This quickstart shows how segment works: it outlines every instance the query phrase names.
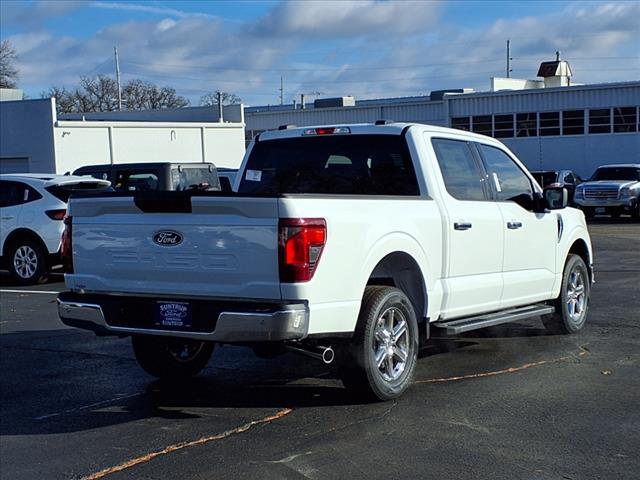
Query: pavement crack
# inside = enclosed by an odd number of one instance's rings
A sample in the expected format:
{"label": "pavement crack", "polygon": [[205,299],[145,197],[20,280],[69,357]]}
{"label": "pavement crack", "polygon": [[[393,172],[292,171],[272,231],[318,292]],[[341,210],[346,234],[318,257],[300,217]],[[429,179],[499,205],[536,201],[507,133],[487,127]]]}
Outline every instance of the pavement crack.
{"label": "pavement crack", "polygon": [[211,442],[225,439],[231,436],[245,432],[256,426],[273,422],[278,420],[288,415],[294,411],[292,408],[286,408],[266,417],[248,422],[240,426],[215,435],[203,437],[196,440],[182,442],[170,445],[161,450],[153,452],[134,458],[115,466],[107,468],[84,477],[81,480],[98,480],[112,474],[126,470],[138,465],[146,463],[158,457],[170,454],[183,449],[206,444]]}
{"label": "pavement crack", "polygon": [[549,360],[543,360],[536,362],[527,363],[521,366],[513,367],[492,371],[471,374],[456,376],[441,378],[437,378],[415,381],[414,384],[423,384],[442,383],[494,376],[513,373],[536,367],[563,362],[576,358],[574,354],[572,354]]}

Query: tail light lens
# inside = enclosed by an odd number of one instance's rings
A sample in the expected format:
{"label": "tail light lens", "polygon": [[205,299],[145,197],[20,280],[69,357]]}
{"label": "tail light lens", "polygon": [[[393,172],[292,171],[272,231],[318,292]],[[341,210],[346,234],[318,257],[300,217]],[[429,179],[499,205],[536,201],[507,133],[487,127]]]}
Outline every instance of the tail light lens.
{"label": "tail light lens", "polygon": [[284,283],[296,283],[310,281],[317,267],[326,241],[327,228],[325,219],[319,218],[287,218],[279,220],[279,259],[280,281]]}
{"label": "tail light lens", "polygon": [[65,217],[66,213],[66,209],[57,209],[55,210],[48,210],[45,212],[48,217],[54,220],[63,220]]}
{"label": "tail light lens", "polygon": [[64,230],[62,234],[61,243],[61,256],[63,267],[63,271],[66,273],[73,273],[72,239],[72,217],[68,216],[65,216],[63,221],[65,226]]}

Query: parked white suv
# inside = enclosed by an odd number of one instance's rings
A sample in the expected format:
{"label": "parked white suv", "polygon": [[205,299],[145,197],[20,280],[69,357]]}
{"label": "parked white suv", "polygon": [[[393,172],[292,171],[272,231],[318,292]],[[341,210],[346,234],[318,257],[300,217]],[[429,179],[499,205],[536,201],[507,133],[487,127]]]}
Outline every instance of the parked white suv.
{"label": "parked white suv", "polygon": [[288,348],[332,362],[334,350],[344,385],[378,399],[394,399],[411,384],[420,344],[428,339],[430,327],[452,334],[541,315],[549,331],[571,333],[581,330],[586,322],[592,273],[592,251],[584,216],[579,210],[567,207],[567,191],[562,187],[548,187],[544,192],[514,154],[497,140],[468,132],[420,124],[380,124],[294,128],[262,133],[249,147],[235,182],[235,192],[129,192],[72,199],[69,206],[70,223],[64,244],[73,270],[64,276],[70,291],[59,294],[59,314],[65,324],[113,335],[132,335],[135,358],[148,373],[161,377],[192,376],[205,366],[216,343],[250,345],[258,355],[270,356]]}
{"label": "parked white suv", "polygon": [[54,266],[60,263],[60,249],[61,235],[64,229],[63,220],[65,216],[69,196],[73,190],[103,190],[109,187],[110,182],[89,177],[68,176],[48,174],[1,174],[0,179],[0,264],[4,268],[8,269],[16,283],[25,285],[37,283]]}

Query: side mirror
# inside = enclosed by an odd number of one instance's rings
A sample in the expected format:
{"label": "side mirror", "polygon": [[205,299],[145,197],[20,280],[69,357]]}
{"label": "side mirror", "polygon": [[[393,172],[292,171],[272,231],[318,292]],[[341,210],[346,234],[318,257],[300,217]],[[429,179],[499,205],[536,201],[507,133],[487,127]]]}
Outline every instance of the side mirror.
{"label": "side mirror", "polygon": [[551,186],[544,189],[543,194],[546,206],[550,210],[562,209],[567,207],[568,203],[568,192],[566,188],[562,187]]}

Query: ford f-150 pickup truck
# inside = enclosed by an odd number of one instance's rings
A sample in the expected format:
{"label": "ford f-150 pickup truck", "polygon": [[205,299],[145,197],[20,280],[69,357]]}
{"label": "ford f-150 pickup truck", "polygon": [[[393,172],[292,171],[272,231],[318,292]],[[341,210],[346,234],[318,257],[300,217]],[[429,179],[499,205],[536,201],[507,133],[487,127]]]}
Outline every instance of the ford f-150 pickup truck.
{"label": "ford f-150 pickup truck", "polygon": [[59,315],[65,324],[104,334],[131,336],[135,355],[143,369],[157,377],[177,377],[196,374],[207,364],[216,343],[250,345],[258,355],[268,356],[291,349],[331,362],[335,358],[345,386],[380,401],[397,397],[411,384],[419,349],[436,328],[448,335],[537,316],[551,332],[574,333],[585,325],[593,276],[591,243],[582,212],[567,207],[567,191],[559,186],[542,190],[516,156],[497,140],[476,134],[434,126],[383,122],[374,124],[287,128],[261,133],[249,147],[235,181],[234,192],[125,192],[71,198],[63,243],[68,290],[58,296]]}

